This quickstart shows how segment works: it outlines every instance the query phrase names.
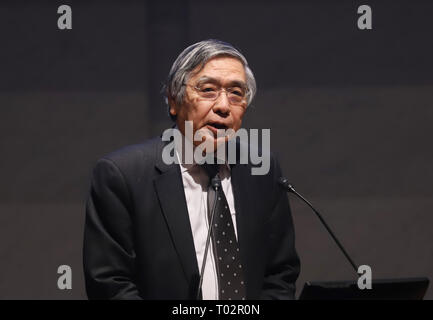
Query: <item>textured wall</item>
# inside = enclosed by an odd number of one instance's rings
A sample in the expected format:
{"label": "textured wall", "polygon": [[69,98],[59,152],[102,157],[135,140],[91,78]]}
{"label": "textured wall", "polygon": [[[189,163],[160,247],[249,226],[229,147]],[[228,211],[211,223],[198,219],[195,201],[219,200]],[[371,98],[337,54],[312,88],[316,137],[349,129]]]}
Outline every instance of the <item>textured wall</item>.
{"label": "textured wall", "polygon": [[[433,179],[431,138],[433,134],[433,44],[431,40],[433,3],[426,1],[415,1],[409,6],[402,1],[368,1],[373,10],[373,31],[361,31],[356,28],[356,8],[362,3],[342,1],[265,1],[172,1],[69,1],[73,11],[73,30],[57,30],[57,4],[52,1],[3,1],[0,5],[0,171],[0,299],[78,299],[85,298],[81,259],[85,199],[92,166],[100,156],[121,146],[138,142],[157,134],[170,125],[159,92],[160,86],[177,54],[188,44],[207,38],[218,38],[234,43],[246,55],[257,78],[259,90],[257,98],[245,117],[245,127],[271,129],[271,147],[279,156],[284,172],[299,190],[318,207],[358,264],[370,264],[375,278],[426,276],[433,278],[433,237],[430,230],[433,223]],[[299,291],[305,281],[354,279],[352,270],[312,213],[297,200],[291,199],[302,269],[298,284]],[[73,290],[64,292],[57,289],[57,266],[67,264],[73,268]],[[433,291],[430,287],[426,298],[433,299]]]}

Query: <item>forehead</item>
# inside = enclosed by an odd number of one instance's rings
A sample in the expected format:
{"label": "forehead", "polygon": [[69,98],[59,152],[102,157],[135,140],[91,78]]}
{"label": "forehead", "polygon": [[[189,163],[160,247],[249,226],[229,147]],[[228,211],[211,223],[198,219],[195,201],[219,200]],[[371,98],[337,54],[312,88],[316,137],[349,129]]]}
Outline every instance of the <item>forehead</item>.
{"label": "forehead", "polygon": [[[201,70],[198,66],[193,72],[189,82],[193,82],[201,78],[205,77],[212,78],[221,82],[222,83],[235,82],[246,82],[246,77],[244,67],[241,61],[235,58],[231,57],[226,57],[216,57],[209,60],[204,66]],[[200,70],[199,72],[196,71]]]}

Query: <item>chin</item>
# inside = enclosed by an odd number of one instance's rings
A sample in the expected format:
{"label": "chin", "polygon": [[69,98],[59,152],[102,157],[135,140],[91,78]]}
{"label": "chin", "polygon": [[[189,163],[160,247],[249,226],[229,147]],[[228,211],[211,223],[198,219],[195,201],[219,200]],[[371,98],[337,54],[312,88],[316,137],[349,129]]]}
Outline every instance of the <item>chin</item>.
{"label": "chin", "polygon": [[222,147],[224,148],[227,143],[228,139],[228,137],[222,137],[224,138],[214,139],[214,148],[215,152],[218,148]]}

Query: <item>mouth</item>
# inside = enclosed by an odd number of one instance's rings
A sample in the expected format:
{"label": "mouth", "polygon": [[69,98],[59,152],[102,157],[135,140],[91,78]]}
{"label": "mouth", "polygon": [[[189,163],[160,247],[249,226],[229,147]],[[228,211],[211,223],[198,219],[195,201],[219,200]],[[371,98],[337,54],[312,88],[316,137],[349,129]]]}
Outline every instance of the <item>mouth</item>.
{"label": "mouth", "polygon": [[207,127],[213,131],[215,131],[219,129],[227,130],[229,128],[226,124],[219,122],[215,122],[211,121],[207,123],[206,126]]}
{"label": "mouth", "polygon": [[207,125],[208,126],[218,129],[224,129],[224,130],[228,129],[228,126],[222,123],[216,122],[208,122]]}
{"label": "mouth", "polygon": [[222,123],[216,122],[208,122],[206,125],[207,128],[211,130],[216,138],[217,132],[218,129],[222,130],[220,129],[226,130],[230,128],[226,125]]}

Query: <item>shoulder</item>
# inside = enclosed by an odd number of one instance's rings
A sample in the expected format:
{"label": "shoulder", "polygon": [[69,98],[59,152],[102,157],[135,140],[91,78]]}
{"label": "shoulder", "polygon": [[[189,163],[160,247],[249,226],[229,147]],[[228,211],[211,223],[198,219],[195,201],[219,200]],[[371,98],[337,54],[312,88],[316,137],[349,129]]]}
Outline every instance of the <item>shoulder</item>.
{"label": "shoulder", "polygon": [[162,147],[164,143],[160,137],[155,137],[142,142],[142,143],[125,146],[109,153],[100,158],[96,163],[95,170],[99,168],[109,166],[114,167],[125,175],[133,175],[148,169],[154,166],[158,156],[158,152]]}
{"label": "shoulder", "polygon": [[109,153],[102,157],[101,159],[111,160],[112,161],[119,164],[136,160],[140,160],[144,158],[148,158],[154,156],[156,152],[158,147],[162,144],[161,137],[155,137],[142,142],[142,143],[125,146]]}

